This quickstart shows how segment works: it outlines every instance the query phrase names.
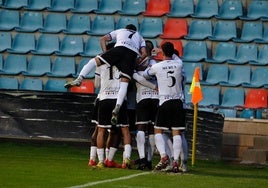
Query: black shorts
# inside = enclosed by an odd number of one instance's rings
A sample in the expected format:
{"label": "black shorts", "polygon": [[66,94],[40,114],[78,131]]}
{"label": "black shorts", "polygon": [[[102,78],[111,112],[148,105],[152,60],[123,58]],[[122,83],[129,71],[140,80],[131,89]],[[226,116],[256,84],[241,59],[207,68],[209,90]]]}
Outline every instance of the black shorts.
{"label": "black shorts", "polygon": [[137,103],[136,108],[136,125],[141,124],[147,124],[151,122],[153,123],[155,122],[156,114],[158,106],[159,100],[157,99],[144,99]]}
{"label": "black shorts", "polygon": [[185,128],[185,117],[186,113],[184,108],[183,107],[183,103],[182,101],[178,99],[173,99],[175,100],[170,100],[165,102],[160,106],[158,108],[156,119],[155,129],[156,128],[167,130],[169,129],[178,130],[184,130]]}
{"label": "black shorts", "polygon": [[113,48],[98,56],[103,64],[104,63],[111,65],[109,66],[113,66],[113,65],[117,67],[121,73],[121,76],[126,77],[130,79],[132,78],[133,72],[135,67],[135,63],[137,58],[137,54],[133,51],[127,48],[122,46],[118,46],[118,47]]}

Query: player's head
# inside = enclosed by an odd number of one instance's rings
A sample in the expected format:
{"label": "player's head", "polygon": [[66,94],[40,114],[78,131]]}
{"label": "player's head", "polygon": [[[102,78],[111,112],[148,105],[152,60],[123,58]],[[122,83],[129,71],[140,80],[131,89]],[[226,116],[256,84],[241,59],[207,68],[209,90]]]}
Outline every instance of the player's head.
{"label": "player's head", "polygon": [[136,26],[132,24],[128,24],[125,28],[130,30],[137,31],[137,30]]}
{"label": "player's head", "polygon": [[172,57],[172,56],[174,53],[174,45],[170,42],[165,42],[165,43],[161,45],[162,50],[164,55],[167,57]]}
{"label": "player's head", "polygon": [[146,45],[146,50],[148,55],[150,56],[153,49],[154,49],[154,45],[153,44],[150,40],[147,40],[145,41]]}

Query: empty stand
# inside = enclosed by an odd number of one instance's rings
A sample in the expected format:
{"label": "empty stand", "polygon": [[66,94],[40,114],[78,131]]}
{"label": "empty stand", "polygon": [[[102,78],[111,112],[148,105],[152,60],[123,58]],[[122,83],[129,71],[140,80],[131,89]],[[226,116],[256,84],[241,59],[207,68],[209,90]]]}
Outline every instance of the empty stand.
{"label": "empty stand", "polygon": [[97,14],[113,14],[117,12],[118,11],[122,10],[122,0],[112,0],[114,1],[108,0],[99,0],[99,4],[98,9],[94,11]]}
{"label": "empty stand", "polygon": [[102,51],[100,44],[99,37],[97,36],[93,36],[89,37],[85,43],[84,50],[84,51],[79,54],[82,56],[86,56],[93,57],[101,53]]}
{"label": "empty stand", "polygon": [[71,34],[82,34],[90,31],[91,23],[90,16],[77,14],[72,14],[67,22],[67,26],[66,30],[63,30],[64,33]]}
{"label": "empty stand", "polygon": [[236,59],[228,60],[226,61],[230,64],[245,64],[250,62],[248,61],[255,61],[257,60],[258,52],[258,46],[255,44],[251,44],[243,43],[238,46],[237,48],[237,52],[235,58]]}
{"label": "empty stand", "polygon": [[131,24],[135,25],[138,31],[139,29],[139,22],[137,17],[129,16],[123,16],[119,17],[116,23],[116,29],[126,28],[125,27],[127,26],[125,25]]}
{"label": "empty stand", "polygon": [[192,81],[193,75],[196,67],[199,67],[200,69],[200,80],[203,80],[203,68],[202,63],[190,62],[186,62],[188,63],[184,63],[184,65],[183,65],[186,76],[186,83],[191,83]]}
{"label": "empty stand", "polygon": [[82,36],[67,35],[65,36],[64,36],[60,43],[60,46],[59,51],[56,51],[55,54],[59,55],[72,56],[76,55],[84,51],[84,45]]}
{"label": "empty stand", "polygon": [[196,18],[210,18],[216,15],[218,15],[218,10],[219,6],[218,1],[212,0],[198,0],[195,7],[194,12],[195,13],[191,15],[191,17]]}
{"label": "empty stand", "polygon": [[163,33],[163,22],[162,18],[154,17],[143,17],[143,18],[140,25],[140,29],[139,31],[144,38],[153,38],[157,37],[161,34]]}
{"label": "empty stand", "polygon": [[196,40],[203,40],[209,37],[210,36],[212,36],[212,25],[211,20],[192,20],[191,24],[190,22],[189,30],[188,34],[185,36],[184,37],[185,39]]}
{"label": "empty stand", "polygon": [[24,78],[21,82],[19,86],[19,90],[27,90],[38,91],[42,91],[43,89],[43,84],[41,79],[37,78]]}
{"label": "empty stand", "polygon": [[222,97],[222,101],[220,105],[222,107],[227,107],[232,108],[240,106],[243,106],[245,102],[245,92],[243,88],[227,88],[224,92]]}
{"label": "empty stand", "polygon": [[125,0],[123,3],[122,10],[117,12],[120,14],[123,15],[138,15],[145,11],[146,9],[146,0]]}
{"label": "empty stand", "polygon": [[28,0],[18,0],[20,1],[16,0],[5,0],[2,6],[7,9],[20,9],[28,5]]}
{"label": "empty stand", "polygon": [[0,12],[0,30],[7,30],[5,31],[13,30],[14,28],[19,26],[20,18],[19,11],[13,10],[8,10],[2,9]]}
{"label": "empty stand", "polygon": [[234,38],[237,38],[237,25],[236,21],[231,20],[233,21],[218,20],[215,24],[212,34],[213,35],[208,37],[208,38],[213,41],[228,41]]}
{"label": "empty stand", "polygon": [[10,48],[6,50],[10,53],[25,53],[23,54],[30,52],[30,51],[35,49],[35,38],[34,34],[18,33],[14,36],[12,43],[11,48]]}
{"label": "empty stand", "polygon": [[60,56],[56,57],[52,63],[51,73],[47,73],[47,76],[52,77],[64,77],[73,76],[71,75],[75,74],[75,59],[72,57],[58,57]]}
{"label": "empty stand", "polygon": [[180,18],[167,18],[167,19],[164,25],[163,34],[159,34],[161,35],[159,37],[163,39],[177,39],[182,38],[188,34],[188,24],[186,19]]}
{"label": "empty stand", "polygon": [[48,7],[47,9],[48,11],[61,12],[65,12],[71,10],[73,7],[74,9],[74,1],[76,0],[67,0],[61,1],[63,0],[51,0],[51,7]]}
{"label": "empty stand", "polygon": [[59,51],[59,45],[60,45],[59,41],[59,37],[57,35],[43,34],[41,35],[40,35],[36,42],[36,49],[31,51],[32,54],[47,55],[53,54],[54,52]]}
{"label": "empty stand", "polygon": [[[160,46],[166,42],[171,42],[174,46],[174,48],[178,51],[179,55],[180,58],[183,54],[183,46],[181,40],[171,40],[165,39],[167,40],[162,40],[159,46],[162,47]],[[159,60],[163,60],[163,53],[161,50],[158,54],[157,53],[155,57],[154,55],[154,59]]]}
{"label": "empty stand", "polygon": [[245,102],[244,107],[245,108],[255,109],[262,108],[267,108],[268,106],[267,100],[268,96],[267,90],[265,89],[249,89],[246,94]]}
{"label": "empty stand", "polygon": [[94,88],[94,82],[90,80],[83,80],[80,86],[78,86],[70,88],[70,92],[77,93],[84,93],[91,94],[89,93],[93,94],[95,89]]}
{"label": "empty stand", "polygon": [[27,70],[22,72],[23,75],[28,76],[42,76],[49,72],[51,72],[51,63],[50,56],[32,56],[28,63]]}
{"label": "empty stand", "polygon": [[6,90],[18,90],[19,84],[18,79],[15,77],[0,77],[0,89],[3,90],[3,89]]}
{"label": "empty stand", "polygon": [[246,15],[240,17],[240,19],[245,20],[253,20],[262,19],[260,18],[268,19],[268,1],[264,0],[252,0],[248,6]]}
{"label": "empty stand", "polygon": [[260,109],[255,110],[257,109],[244,109],[240,114],[240,118],[253,119],[251,118],[262,119],[262,110]]}
{"label": "empty stand", "polygon": [[212,56],[213,57],[206,58],[205,61],[211,63],[222,63],[226,62],[226,61],[231,59],[235,59],[236,55],[236,48],[237,48],[235,43],[225,42],[219,42],[215,48],[215,51],[213,51]]}
{"label": "empty stand", "polygon": [[30,10],[39,11],[49,8],[51,5],[51,0],[28,0],[28,5],[23,8],[26,10]]}
{"label": "empty stand", "polygon": [[58,33],[66,29],[67,27],[67,21],[66,16],[65,14],[55,13],[49,13],[44,19],[44,24],[42,29],[39,29],[40,32],[47,33]]}
{"label": "empty stand", "polygon": [[251,65],[262,66],[268,65],[268,46],[266,45],[262,45],[264,46],[260,47],[257,59],[255,60],[249,61],[250,66]]}
{"label": "empty stand", "polygon": [[43,89],[44,91],[53,92],[67,92],[67,88],[64,87],[65,83],[66,85],[66,80],[58,79],[48,79],[46,83],[44,85],[44,89]]}
{"label": "empty stand", "polygon": [[19,27],[15,27],[15,30],[21,32],[34,32],[38,30],[39,29],[43,28],[43,16],[42,12],[24,12],[21,18]]}
{"label": "empty stand", "polygon": [[7,32],[1,32],[0,35],[0,52],[3,52],[8,49],[11,48],[11,40],[12,36],[11,38],[11,33]]}
{"label": "empty stand", "polygon": [[228,82],[229,72],[229,70],[228,65],[214,64],[213,64],[209,66],[207,73],[206,79],[203,82],[203,79],[200,83],[203,85],[216,85],[221,83],[222,82]]}
{"label": "empty stand", "polygon": [[173,1],[171,5],[170,13],[167,14],[168,17],[187,17],[193,14],[194,12],[194,0],[175,0],[177,1]]}
{"label": "empty stand", "polygon": [[252,74],[251,78],[250,83],[243,83],[242,85],[243,87],[254,88],[258,88],[262,87],[267,84],[268,84],[268,68],[260,67],[258,67],[253,70],[252,69]]}
{"label": "empty stand", "polygon": [[[72,77],[78,77],[78,76],[82,69],[88,62],[90,59],[88,58],[82,58],[78,64],[76,73],[72,75],[74,76]],[[91,79],[95,77],[95,72],[96,66],[90,73],[85,76],[85,78],[87,78]]]}
{"label": "empty stand", "polygon": [[3,68],[0,73],[1,74],[15,75],[19,74],[23,71],[26,71],[27,69],[27,62],[26,57],[25,55],[9,54],[4,61]]}
{"label": "empty stand", "polygon": [[236,118],[237,116],[237,110],[235,109],[226,109],[220,108],[218,111],[218,113],[223,114],[225,118]]}
{"label": "empty stand", "polygon": [[75,0],[74,8],[71,9],[71,12],[76,13],[90,13],[98,9],[98,0]]}
{"label": "empty stand", "polygon": [[264,43],[268,44],[268,27],[267,25],[264,29],[263,34],[261,39],[254,39],[254,41],[255,43],[259,43],[264,44]]}
{"label": "empty stand", "polygon": [[146,16],[157,16],[159,17],[169,13],[170,11],[170,1],[168,0],[148,0],[145,12],[143,12],[143,15]]}
{"label": "empty stand", "polygon": [[93,21],[91,28],[92,29],[88,32],[86,32],[90,35],[103,35],[108,33],[115,29],[115,21],[114,16],[110,15],[96,15],[96,16]]}
{"label": "empty stand", "polygon": [[242,0],[225,0],[221,3],[218,14],[214,16],[218,19],[225,19],[234,20],[240,17],[241,16],[243,16],[243,7]]}
{"label": "empty stand", "polygon": [[1,53],[0,55],[0,72],[3,68],[3,62],[4,64],[3,60],[3,57]]}
{"label": "empty stand", "polygon": [[[201,107],[198,109],[206,108],[211,108],[216,107],[220,105],[220,88],[218,87],[211,87],[205,86],[207,87],[202,87],[203,101],[202,99],[199,103],[199,107]],[[206,109],[202,109],[204,110]]]}
{"label": "empty stand", "polygon": [[220,85],[222,86],[235,87],[239,86],[244,83],[250,83],[251,75],[251,70],[250,66],[233,66],[230,71],[228,81],[226,82],[221,82]]}
{"label": "empty stand", "polygon": [[185,61],[200,61],[205,59],[209,56],[206,55],[208,54],[207,49],[207,45],[205,41],[189,41],[184,45],[183,49],[183,53],[182,60]]}

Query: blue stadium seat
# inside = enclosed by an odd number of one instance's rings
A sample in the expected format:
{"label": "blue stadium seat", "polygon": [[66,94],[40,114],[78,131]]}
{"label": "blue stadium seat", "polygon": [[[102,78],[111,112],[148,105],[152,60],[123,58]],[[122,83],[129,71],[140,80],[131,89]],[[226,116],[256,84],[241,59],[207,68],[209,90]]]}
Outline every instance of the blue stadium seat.
{"label": "blue stadium seat", "polygon": [[131,23],[132,24],[136,26],[137,30],[139,30],[139,22],[137,17],[126,16],[123,16],[119,17],[117,22],[116,23],[116,29],[125,28],[126,26],[127,25]]}
{"label": "blue stadium seat", "polygon": [[218,1],[212,0],[198,0],[195,7],[194,12],[194,13],[190,15],[191,17],[196,18],[210,18],[216,15],[218,15],[218,11],[219,7]]}
{"label": "blue stadium seat", "polygon": [[8,10],[2,9],[0,12],[0,30],[5,31],[5,30],[8,31],[15,29],[14,28],[19,26],[20,17],[19,12],[20,11],[12,10]]}
{"label": "blue stadium seat", "polygon": [[260,18],[268,19],[268,1],[266,0],[254,0],[250,2],[250,3],[247,7],[247,14],[244,16],[242,16],[238,17],[242,20],[253,20],[262,19]]}
{"label": "blue stadium seat", "polygon": [[186,62],[188,63],[184,63],[184,65],[183,65],[186,76],[186,80],[187,78],[186,82],[187,84],[192,82],[193,75],[196,67],[199,67],[200,69],[200,80],[204,79],[203,78],[203,68],[202,63],[198,62]]}
{"label": "blue stadium seat", "polygon": [[216,85],[221,83],[222,82],[228,82],[229,72],[229,70],[228,65],[217,64],[213,64],[209,66],[205,80],[202,80],[200,81],[201,85]]}
{"label": "blue stadium seat", "polygon": [[93,12],[93,11],[98,9],[98,0],[75,0],[74,8],[71,9],[71,12],[76,13],[89,13]]}
{"label": "blue stadium seat", "polygon": [[6,50],[10,53],[21,53],[25,54],[31,51],[31,50],[35,50],[35,35],[33,33],[29,34],[23,33],[17,33],[13,39],[12,43],[11,48],[10,48]]}
{"label": "blue stadium seat", "polygon": [[43,88],[44,91],[53,92],[67,92],[67,88],[64,87],[65,83],[66,85],[66,80],[58,79],[48,79],[44,86],[44,90]]}
{"label": "blue stadium seat", "polygon": [[262,45],[264,46],[260,47],[257,59],[255,60],[249,61],[250,66],[251,65],[262,66],[268,65],[268,45]]}
{"label": "blue stadium seat", "polygon": [[250,83],[243,83],[242,85],[243,87],[252,88],[258,88],[262,87],[267,84],[268,84],[268,68],[260,67],[258,67],[253,70],[252,69],[252,74],[251,78]]}
{"label": "blue stadium seat", "polygon": [[90,35],[94,35],[98,36],[100,35],[104,35],[114,30],[115,28],[115,21],[114,16],[110,15],[96,15],[94,19],[92,24],[91,29],[89,32],[86,32]]}
{"label": "blue stadium seat", "polygon": [[3,90],[18,90],[19,86],[19,83],[17,78],[15,77],[0,77],[0,89]]}
{"label": "blue stadium seat", "polygon": [[212,24],[211,20],[202,20],[198,19],[200,20],[193,20],[190,24],[188,33],[184,38],[189,40],[203,40],[209,37],[210,36],[212,36]]}
{"label": "blue stadium seat", "polygon": [[28,10],[41,11],[50,7],[51,5],[51,0],[28,0],[28,5],[23,8],[26,10]]}
{"label": "blue stadium seat", "polygon": [[0,52],[3,52],[10,48],[11,48],[11,38],[12,40],[11,33],[9,32],[1,32],[0,35]]}
{"label": "blue stadium seat", "polygon": [[244,109],[240,114],[240,118],[244,118],[249,119],[253,118],[258,119],[262,119],[262,110],[258,109],[260,110],[248,109]]}
{"label": "blue stadium seat", "polygon": [[158,36],[163,33],[163,22],[162,18],[156,17],[143,17],[142,21],[141,22],[139,31],[144,38],[154,38]]}
{"label": "blue stadium seat", "polygon": [[3,6],[3,8],[8,9],[20,9],[28,5],[28,0],[18,0],[20,1],[16,0],[5,0]]}
{"label": "blue stadium seat", "polygon": [[215,48],[215,52],[213,54],[212,52],[212,57],[209,57],[205,59],[206,62],[213,63],[222,63],[226,62],[226,61],[231,59],[235,59],[236,55],[236,48],[237,48],[235,43],[223,42],[219,42]]}
{"label": "blue stadium seat", "polygon": [[255,22],[246,21],[248,22],[244,22],[241,33],[241,36],[237,38],[235,38],[231,39],[235,42],[251,42],[257,39],[262,39],[263,35],[263,23],[261,22]]}
{"label": "blue stadium seat", "polygon": [[82,36],[67,35],[65,36],[64,36],[60,43],[60,46],[59,51],[56,51],[55,54],[59,55],[72,56],[76,55],[84,51],[84,45]]}
{"label": "blue stadium seat", "polygon": [[236,107],[243,106],[245,102],[245,92],[243,88],[227,88],[224,92],[222,98],[222,100],[220,106],[223,107]]}
{"label": "blue stadium seat", "polygon": [[72,9],[73,7],[74,9],[74,1],[76,0],[63,0],[65,1],[59,0],[51,0],[51,7],[48,7],[47,9],[48,11],[59,12],[66,12]]}
{"label": "blue stadium seat", "polygon": [[47,73],[48,78],[49,77],[64,77],[73,76],[71,75],[75,74],[75,61],[74,57],[63,57],[57,56],[52,63],[51,73]]}
{"label": "blue stadium seat", "polygon": [[54,52],[59,51],[59,37],[56,35],[45,34],[41,34],[37,40],[36,43],[36,49],[31,51],[32,54],[47,55],[53,54]]}
{"label": "blue stadium seat", "polygon": [[38,78],[24,78],[19,85],[19,90],[25,90],[38,91],[42,91],[43,89],[43,84],[42,79]]}
{"label": "blue stadium seat", "polygon": [[224,118],[236,118],[237,116],[237,110],[235,109],[226,109],[220,108],[218,111],[219,114],[223,114],[224,116]]}
{"label": "blue stadium seat", "polygon": [[99,3],[98,9],[94,11],[97,14],[113,14],[117,12],[122,10],[122,0],[112,0],[114,1],[108,0],[100,0]]}
{"label": "blue stadium seat", "polygon": [[49,72],[51,72],[51,63],[50,56],[32,56],[28,63],[27,70],[22,72],[23,75],[28,76],[42,76]]}
{"label": "blue stadium seat", "polygon": [[90,16],[77,14],[72,14],[69,19],[68,21],[66,30],[63,30],[64,33],[71,34],[82,34],[87,32],[90,31],[91,23]]}
{"label": "blue stadium seat", "polygon": [[34,32],[38,30],[39,29],[43,28],[43,16],[42,12],[27,12],[25,11],[22,16],[20,21],[20,25],[17,27],[15,27],[15,30],[21,32]]}
{"label": "blue stadium seat", "polygon": [[[79,74],[84,66],[85,65],[87,64],[90,59],[91,58],[82,58],[79,63],[77,67],[77,70],[75,74],[73,74],[73,77],[78,77]],[[89,74],[85,76],[85,78],[90,79],[94,78],[95,76],[95,69],[97,68],[94,68]]]}
{"label": "blue stadium seat", "polygon": [[99,37],[97,36],[92,36],[90,37],[89,37],[85,43],[84,50],[83,52],[79,53],[81,56],[85,56],[94,57],[99,54],[103,52],[102,51],[100,44]]}
{"label": "blue stadium seat", "polygon": [[264,29],[263,34],[261,39],[255,39],[254,42],[257,43],[264,44],[268,44],[268,27],[267,25]]}
{"label": "blue stadium seat", "polygon": [[214,16],[218,19],[234,20],[240,17],[241,16],[243,16],[243,7],[242,0],[223,0],[220,6],[218,15],[216,15]]}
{"label": "blue stadium seat", "polygon": [[208,56],[207,45],[205,41],[189,41],[184,45],[183,49],[183,53],[182,60],[185,61],[200,61],[206,59]]}
{"label": "blue stadium seat", "polygon": [[239,44],[241,45],[237,47],[237,52],[235,58],[236,59],[227,60],[227,63],[232,64],[245,64],[250,62],[248,61],[255,61],[257,60],[258,52],[258,46],[255,44],[241,43],[243,44]]}
{"label": "blue stadium seat", "polygon": [[228,81],[226,82],[221,82],[220,85],[222,86],[233,87],[237,87],[244,83],[250,83],[251,74],[251,70],[250,66],[233,66],[230,71]]}
{"label": "blue stadium seat", "polygon": [[123,3],[122,10],[117,12],[120,14],[123,15],[134,15],[132,16],[138,15],[145,11],[146,9],[146,0],[125,0]]}
{"label": "blue stadium seat", "polygon": [[67,27],[67,19],[65,14],[55,13],[49,13],[44,19],[44,24],[42,29],[39,29],[40,32],[47,33],[58,33],[66,29]]}
{"label": "blue stadium seat", "polygon": [[212,34],[212,36],[208,37],[210,40],[215,41],[228,41],[234,38],[237,38],[237,26],[236,21],[232,21],[218,20],[215,25]]}
{"label": "blue stadium seat", "polygon": [[1,53],[0,55],[0,72],[3,68],[3,62],[4,64],[3,60],[3,57]]}
{"label": "blue stadium seat", "polygon": [[[206,87],[202,87],[203,101],[202,99],[199,103],[199,107],[201,108],[209,108],[218,107],[220,104],[220,89],[219,87],[209,86],[204,86]],[[202,109],[204,110],[206,109]]]}
{"label": "blue stadium seat", "polygon": [[1,70],[0,74],[11,75],[17,75],[21,73],[22,71],[26,71],[27,69],[27,60],[25,55],[11,54],[9,54],[4,61],[3,69]]}
{"label": "blue stadium seat", "polygon": [[167,14],[168,17],[187,17],[193,14],[194,12],[194,0],[175,0],[177,1],[173,1],[171,5],[170,13]]}

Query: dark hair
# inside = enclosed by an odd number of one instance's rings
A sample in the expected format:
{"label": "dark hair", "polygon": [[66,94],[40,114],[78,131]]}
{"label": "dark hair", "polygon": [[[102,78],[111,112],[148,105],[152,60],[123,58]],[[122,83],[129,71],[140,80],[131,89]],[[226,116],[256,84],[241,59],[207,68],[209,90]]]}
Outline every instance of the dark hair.
{"label": "dark hair", "polygon": [[125,28],[130,30],[137,31],[137,30],[136,26],[132,24],[128,24]]}
{"label": "dark hair", "polygon": [[174,47],[173,43],[169,42],[165,42],[161,47],[163,52],[165,56],[169,57],[173,57],[172,56],[174,53]]}
{"label": "dark hair", "polygon": [[154,46],[152,42],[149,40],[147,40],[145,41],[146,45],[147,54],[151,54],[152,49],[153,51]]}

